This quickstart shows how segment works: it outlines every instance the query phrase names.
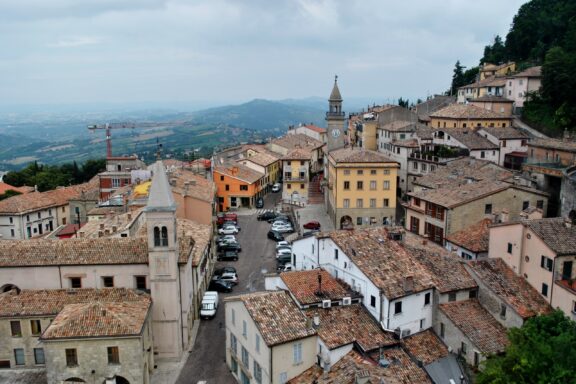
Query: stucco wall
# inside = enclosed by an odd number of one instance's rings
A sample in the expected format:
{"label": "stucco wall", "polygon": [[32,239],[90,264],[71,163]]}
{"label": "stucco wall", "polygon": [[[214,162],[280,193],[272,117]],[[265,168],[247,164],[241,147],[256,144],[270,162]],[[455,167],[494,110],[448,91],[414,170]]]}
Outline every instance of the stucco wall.
{"label": "stucco wall", "polygon": [[[0,322],[0,360],[9,360],[11,368],[33,368],[44,367],[44,365],[35,365],[34,348],[44,348],[43,343],[39,341],[39,336],[32,336],[30,320],[40,320],[42,333],[48,327],[53,317],[46,316],[43,317],[3,318]],[[15,362],[14,349],[19,348],[24,349],[25,359],[25,364],[17,366]],[[21,337],[12,337],[11,332],[11,321],[19,321],[22,333]]]}
{"label": "stucco wall", "polygon": [[[461,348],[461,343],[463,342],[467,344],[467,353],[463,356],[468,364],[473,365],[474,363],[474,352],[478,352],[480,356],[479,360],[480,362],[486,359],[479,350],[452,322],[442,311],[438,310],[437,317],[437,322],[434,327],[436,334],[439,335],[446,345],[451,349],[453,353],[457,353]],[[441,337],[441,324],[444,324],[444,337]]]}

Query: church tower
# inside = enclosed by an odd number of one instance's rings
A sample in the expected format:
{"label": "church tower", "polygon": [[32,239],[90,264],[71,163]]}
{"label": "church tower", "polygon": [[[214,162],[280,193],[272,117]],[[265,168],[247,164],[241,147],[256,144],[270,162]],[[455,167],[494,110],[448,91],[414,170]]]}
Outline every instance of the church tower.
{"label": "church tower", "polygon": [[342,98],[338,87],[337,80],[338,76],[335,76],[335,81],[329,100],[329,109],[326,114],[327,128],[327,146],[328,152],[344,147],[345,143],[344,132],[345,114],[342,110]]}
{"label": "church tower", "polygon": [[149,267],[149,279],[153,303],[152,310],[152,323],[154,339],[154,349],[160,359],[180,359],[183,347],[181,316],[180,283],[178,264],[179,249],[176,222],[176,206],[165,170],[162,161],[157,161],[153,167],[153,176],[147,205],[144,210],[147,228]]}

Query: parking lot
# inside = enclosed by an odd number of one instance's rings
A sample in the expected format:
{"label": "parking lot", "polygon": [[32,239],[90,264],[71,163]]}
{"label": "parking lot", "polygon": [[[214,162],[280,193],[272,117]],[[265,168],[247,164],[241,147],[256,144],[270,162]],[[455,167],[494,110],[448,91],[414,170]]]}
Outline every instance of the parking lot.
{"label": "parking lot", "polygon": [[[207,384],[232,383],[236,382],[226,366],[225,357],[225,323],[223,299],[228,296],[264,290],[264,274],[275,270],[276,266],[275,256],[275,242],[266,238],[270,225],[264,221],[257,221],[255,212],[250,215],[238,215],[238,223],[241,229],[237,237],[242,249],[238,261],[217,262],[216,268],[226,265],[234,266],[238,272],[239,284],[234,289],[232,293],[220,293],[220,305],[214,318],[210,320],[202,320],[195,344],[177,382],[179,384],[205,382]],[[272,209],[280,197],[280,193],[272,193],[265,198],[265,209]]]}

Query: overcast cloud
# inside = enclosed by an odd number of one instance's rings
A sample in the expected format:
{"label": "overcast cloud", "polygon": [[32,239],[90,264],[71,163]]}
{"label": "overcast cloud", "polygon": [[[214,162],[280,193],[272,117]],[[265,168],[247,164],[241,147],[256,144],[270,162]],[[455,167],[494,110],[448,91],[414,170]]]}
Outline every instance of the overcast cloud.
{"label": "overcast cloud", "polygon": [[255,98],[281,99],[329,95],[334,74],[338,74],[343,97],[374,97],[376,102],[399,97],[416,98],[443,91],[448,88],[456,59],[468,67],[477,64],[484,47],[497,34],[505,36],[518,9],[527,0],[406,0],[402,1],[372,0],[98,0],[0,0],[0,100],[9,104],[166,101],[215,102],[245,101]]}

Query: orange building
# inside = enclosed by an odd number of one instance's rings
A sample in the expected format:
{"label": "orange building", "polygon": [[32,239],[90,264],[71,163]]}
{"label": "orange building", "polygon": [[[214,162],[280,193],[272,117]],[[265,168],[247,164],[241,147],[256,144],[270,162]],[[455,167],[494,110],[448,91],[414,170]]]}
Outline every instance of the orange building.
{"label": "orange building", "polygon": [[239,208],[251,208],[255,206],[256,199],[264,195],[263,189],[266,185],[265,181],[264,174],[239,164],[224,166],[214,166],[213,179],[216,185],[218,202],[217,207],[217,211],[222,212]]}

